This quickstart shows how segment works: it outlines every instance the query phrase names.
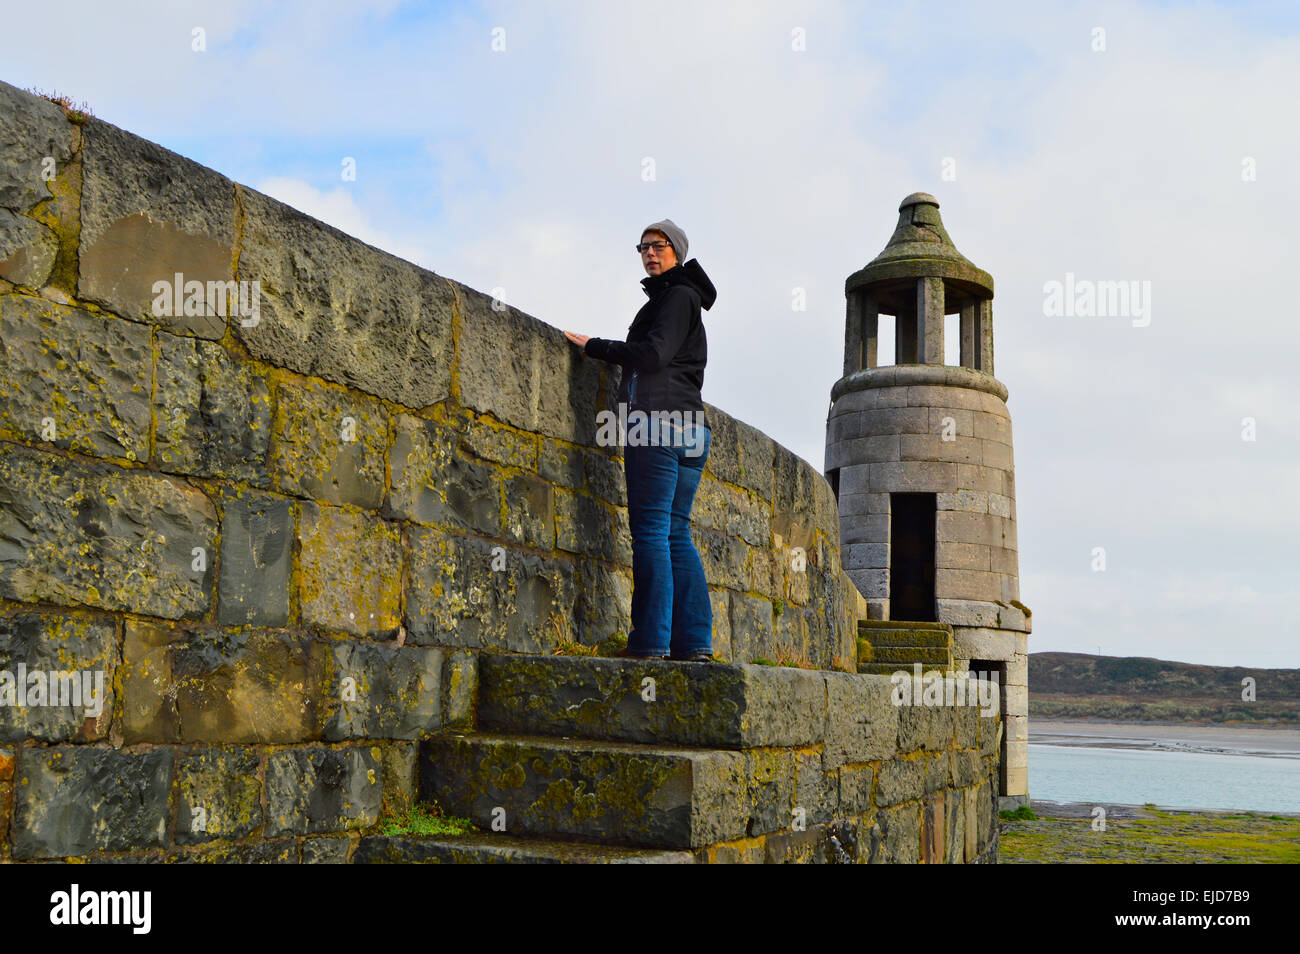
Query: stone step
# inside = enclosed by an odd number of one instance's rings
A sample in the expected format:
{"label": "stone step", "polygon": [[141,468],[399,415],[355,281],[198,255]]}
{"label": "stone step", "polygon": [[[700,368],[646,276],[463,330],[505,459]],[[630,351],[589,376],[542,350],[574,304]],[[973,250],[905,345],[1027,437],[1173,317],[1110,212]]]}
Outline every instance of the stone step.
{"label": "stone step", "polygon": [[477,725],[483,731],[721,749],[813,745],[824,738],[827,688],[822,672],[781,667],[605,658],[484,653],[480,656]]}
{"label": "stone step", "polygon": [[953,655],[951,647],[907,646],[882,646],[873,644],[870,659],[871,663],[909,665],[918,661],[924,665],[931,664],[951,668]]}
{"label": "stone step", "polygon": [[405,864],[414,863],[489,864],[493,863],[542,864],[684,864],[696,863],[692,852],[622,847],[592,842],[566,841],[536,837],[519,837],[502,834],[468,834],[456,836],[367,836],[360,839],[352,860],[353,864],[390,863]]}
{"label": "stone step", "polygon": [[745,756],[738,752],[476,732],[433,737],[420,743],[419,770],[420,801],[436,801],[449,815],[466,816],[480,829],[512,834],[593,839],[614,844],[686,850],[747,835]]}
{"label": "stone step", "polygon": [[[858,637],[867,640],[872,647],[889,646],[951,647],[953,643],[952,629],[946,624],[920,624],[906,627],[894,624],[875,625],[880,621],[860,621],[858,631]],[[869,622],[874,625],[864,626],[864,622]]]}
{"label": "stone step", "polygon": [[[901,671],[909,676],[914,675],[913,665],[909,663],[905,664],[893,663],[859,662],[857,668],[858,674],[871,674],[891,676]],[[932,671],[945,672],[951,669],[950,665],[946,667],[942,665],[922,663],[922,674]]]}

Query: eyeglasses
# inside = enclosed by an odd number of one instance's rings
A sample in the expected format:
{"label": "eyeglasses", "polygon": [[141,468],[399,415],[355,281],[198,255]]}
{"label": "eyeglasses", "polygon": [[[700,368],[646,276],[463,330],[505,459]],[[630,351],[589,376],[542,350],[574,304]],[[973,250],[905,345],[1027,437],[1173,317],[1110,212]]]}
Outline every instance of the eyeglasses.
{"label": "eyeglasses", "polygon": [[653,248],[660,252],[671,244],[665,241],[657,241],[650,243],[642,243],[636,245],[636,250],[642,254],[648,249]]}

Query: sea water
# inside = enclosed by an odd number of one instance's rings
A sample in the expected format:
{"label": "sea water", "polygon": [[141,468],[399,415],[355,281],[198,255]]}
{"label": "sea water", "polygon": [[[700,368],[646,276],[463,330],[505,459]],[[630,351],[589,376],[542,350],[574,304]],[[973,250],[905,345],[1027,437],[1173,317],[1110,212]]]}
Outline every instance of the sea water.
{"label": "sea water", "polygon": [[1032,743],[1028,745],[1029,792],[1032,798],[1063,802],[1140,805],[1150,803],[1165,807],[1211,808],[1300,813],[1300,758],[1294,753],[1273,756],[1139,749],[1081,744],[1061,745]]}

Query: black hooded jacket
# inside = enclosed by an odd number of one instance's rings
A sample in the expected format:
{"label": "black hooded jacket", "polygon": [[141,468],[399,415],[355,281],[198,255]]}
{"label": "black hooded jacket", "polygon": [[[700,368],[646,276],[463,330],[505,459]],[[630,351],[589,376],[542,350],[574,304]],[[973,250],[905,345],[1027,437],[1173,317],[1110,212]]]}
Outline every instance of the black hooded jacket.
{"label": "black hooded jacket", "polygon": [[638,312],[629,328],[626,342],[592,337],[585,343],[585,354],[622,365],[623,371],[618,400],[627,404],[630,410],[704,412],[701,392],[707,358],[707,342],[701,312],[710,308],[716,299],[716,289],[695,258],[659,274],[642,279],[643,288],[650,299]]}

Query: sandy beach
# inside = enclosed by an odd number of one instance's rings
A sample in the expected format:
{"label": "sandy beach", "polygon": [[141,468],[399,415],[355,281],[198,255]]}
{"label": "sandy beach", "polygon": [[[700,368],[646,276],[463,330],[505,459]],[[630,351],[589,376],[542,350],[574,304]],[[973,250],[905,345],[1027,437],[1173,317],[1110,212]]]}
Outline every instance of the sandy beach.
{"label": "sandy beach", "polygon": [[1029,719],[1029,743],[1035,744],[1105,748],[1128,748],[1247,755],[1282,758],[1300,758],[1300,729],[1287,727],[1200,725],[1039,720]]}

